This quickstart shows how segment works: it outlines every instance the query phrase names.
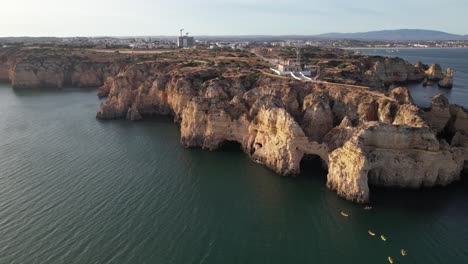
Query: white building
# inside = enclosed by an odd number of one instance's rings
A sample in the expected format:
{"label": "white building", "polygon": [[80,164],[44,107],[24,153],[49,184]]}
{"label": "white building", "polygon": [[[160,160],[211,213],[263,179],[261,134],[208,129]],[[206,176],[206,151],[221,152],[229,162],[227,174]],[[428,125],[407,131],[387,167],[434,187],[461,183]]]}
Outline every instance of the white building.
{"label": "white building", "polygon": [[274,68],[270,69],[276,73],[276,74],[284,76],[285,75],[290,75],[295,78],[298,79],[302,79],[307,78],[304,76],[310,77],[311,75],[310,66],[301,64],[301,53],[299,47],[297,50],[297,58],[295,59],[289,59],[279,64]]}

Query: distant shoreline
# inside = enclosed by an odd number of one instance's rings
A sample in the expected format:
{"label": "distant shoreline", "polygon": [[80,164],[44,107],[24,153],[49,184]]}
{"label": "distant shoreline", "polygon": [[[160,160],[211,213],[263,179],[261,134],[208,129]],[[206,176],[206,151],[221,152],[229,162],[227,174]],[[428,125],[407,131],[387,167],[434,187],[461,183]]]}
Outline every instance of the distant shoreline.
{"label": "distant shoreline", "polygon": [[378,47],[374,48],[370,47],[347,47],[341,49],[348,50],[353,50],[357,49],[366,50],[374,50],[372,49],[379,50],[392,50],[403,49],[407,50],[412,49],[418,50],[433,49],[468,49],[468,47],[431,47],[425,48],[417,47],[419,48],[409,47],[390,47],[386,48],[382,47]]}

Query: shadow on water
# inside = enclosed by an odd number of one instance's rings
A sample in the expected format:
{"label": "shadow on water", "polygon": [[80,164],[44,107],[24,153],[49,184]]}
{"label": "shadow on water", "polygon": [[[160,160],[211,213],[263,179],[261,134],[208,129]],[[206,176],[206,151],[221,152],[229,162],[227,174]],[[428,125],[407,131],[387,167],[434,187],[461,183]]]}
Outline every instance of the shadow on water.
{"label": "shadow on water", "polygon": [[416,190],[412,189],[405,189],[370,186],[371,198],[371,202],[376,206],[390,208],[402,208],[403,210],[423,212],[432,212],[446,209],[447,207],[464,208],[468,209],[466,202],[468,199],[468,177],[467,172],[463,172],[461,180],[453,183],[448,186],[438,186],[431,188],[424,188]]}
{"label": "shadow on water", "polygon": [[104,125],[121,127],[123,129],[127,129],[131,127],[139,127],[139,126],[143,128],[147,126],[156,125],[171,125],[175,128],[179,125],[173,121],[173,117],[168,115],[152,115],[150,116],[144,116],[142,120],[136,121],[131,121],[124,118],[110,119],[96,119],[100,124]]}
{"label": "shadow on water", "polygon": [[23,97],[29,97],[33,96],[34,97],[41,96],[62,95],[62,94],[79,92],[82,93],[95,93],[97,98],[97,88],[93,87],[94,88],[75,88],[71,87],[61,88],[51,88],[29,89],[14,89],[10,87],[7,87],[11,89],[16,96]]}

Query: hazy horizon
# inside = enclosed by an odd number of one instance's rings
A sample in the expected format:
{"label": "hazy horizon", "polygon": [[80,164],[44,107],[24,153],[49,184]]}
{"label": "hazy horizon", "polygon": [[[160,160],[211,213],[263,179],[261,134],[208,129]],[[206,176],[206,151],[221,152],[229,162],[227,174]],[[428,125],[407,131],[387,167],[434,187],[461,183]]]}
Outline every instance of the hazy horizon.
{"label": "hazy horizon", "polygon": [[[222,34],[224,35],[219,34],[215,35],[201,34],[195,36],[201,37],[205,37],[209,38],[214,37],[272,37],[295,36],[314,37],[323,34],[346,34],[363,33],[383,31],[402,30],[421,30],[436,31],[438,30],[426,29],[380,29],[376,30],[372,30],[363,32],[328,32],[316,34]],[[178,30],[178,34],[166,35],[155,34],[151,35],[73,35],[65,36],[43,35],[32,36],[28,35],[8,36],[0,36],[0,38],[74,38],[78,38],[82,37],[87,38],[124,38],[153,37],[172,38],[177,37],[180,33]],[[455,34],[462,36],[468,35],[463,33],[459,34],[445,31],[439,31],[444,33]]]}
{"label": "hazy horizon", "polygon": [[[350,2],[342,0],[332,0],[325,2],[314,0],[292,0],[285,3],[273,3],[265,0],[260,0],[253,3],[248,0],[210,0],[188,1],[175,0],[171,1],[155,1],[148,3],[143,0],[122,0],[117,3],[109,0],[70,2],[55,0],[20,0],[13,2],[7,2],[2,5],[7,12],[0,17],[0,37],[13,37],[28,36],[32,37],[117,36],[174,36],[178,34],[180,27],[194,35],[216,36],[257,35],[313,35],[334,32],[347,33],[399,29],[428,29],[463,35],[468,34],[464,25],[468,24],[468,19],[464,13],[468,8],[468,4],[450,0],[444,2],[416,0],[411,2],[400,0],[389,2],[365,0]],[[441,19],[433,19],[430,14],[437,16],[441,14],[446,15]]]}

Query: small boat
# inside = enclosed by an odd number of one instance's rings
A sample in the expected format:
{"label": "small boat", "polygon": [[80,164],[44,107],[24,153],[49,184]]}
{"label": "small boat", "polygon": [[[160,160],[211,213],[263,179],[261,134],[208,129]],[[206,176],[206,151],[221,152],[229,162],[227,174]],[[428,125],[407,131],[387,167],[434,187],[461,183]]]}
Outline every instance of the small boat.
{"label": "small boat", "polygon": [[367,205],[364,207],[364,210],[370,210],[373,208],[371,206]]}
{"label": "small boat", "polygon": [[389,263],[392,264],[394,263],[393,259],[390,255],[388,258]]}
{"label": "small boat", "polygon": [[376,234],[370,230],[368,230],[368,234],[372,236],[375,236]]}
{"label": "small boat", "polygon": [[386,237],[383,235],[381,235],[381,239],[384,241],[386,241]]}
{"label": "small boat", "polygon": [[341,212],[341,215],[345,217],[348,217],[349,215],[343,212]]}
{"label": "small boat", "polygon": [[407,251],[405,249],[401,249],[401,254],[402,256],[406,256],[407,255]]}

